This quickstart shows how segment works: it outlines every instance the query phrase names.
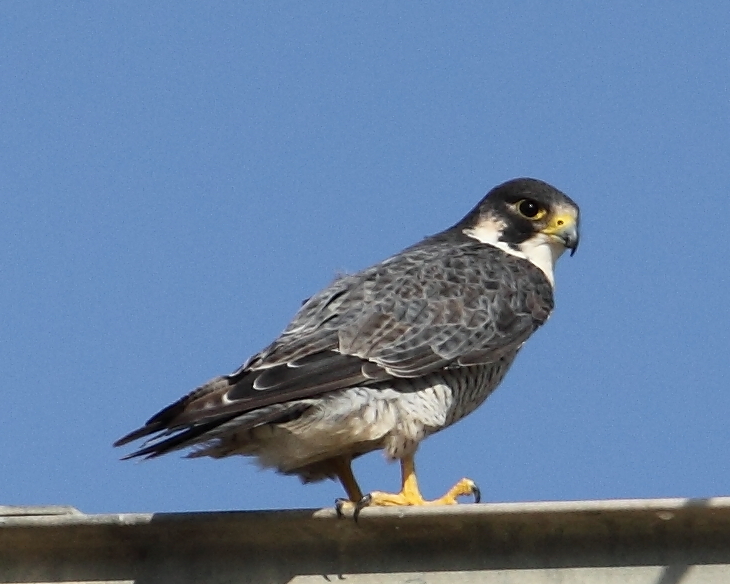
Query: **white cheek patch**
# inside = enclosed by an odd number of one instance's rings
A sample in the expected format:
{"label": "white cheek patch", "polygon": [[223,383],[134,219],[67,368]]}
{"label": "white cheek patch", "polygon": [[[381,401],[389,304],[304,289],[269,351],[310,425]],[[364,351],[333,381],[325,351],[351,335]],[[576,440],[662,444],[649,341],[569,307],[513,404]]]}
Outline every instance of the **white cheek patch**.
{"label": "white cheek patch", "polygon": [[490,244],[500,248],[506,244],[504,242],[500,242],[499,239],[503,233],[506,226],[504,222],[496,220],[491,220],[487,221],[483,221],[475,227],[471,229],[464,229],[463,232],[466,235],[486,244]]}

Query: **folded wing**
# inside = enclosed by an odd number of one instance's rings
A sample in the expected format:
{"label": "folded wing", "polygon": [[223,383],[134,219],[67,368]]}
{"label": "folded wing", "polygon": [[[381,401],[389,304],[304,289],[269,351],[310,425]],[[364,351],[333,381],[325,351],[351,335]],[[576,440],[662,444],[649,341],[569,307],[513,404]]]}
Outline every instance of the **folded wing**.
{"label": "folded wing", "polygon": [[277,417],[291,415],[291,409],[283,408],[273,414],[267,406],[313,398],[334,391],[401,378],[419,377],[444,367],[458,367],[495,362],[506,353],[513,352],[547,319],[552,308],[552,288],[542,272],[529,263],[488,245],[471,242],[446,247],[421,244],[357,274],[340,278],[307,301],[277,340],[231,375],[216,378],[156,414],[142,427],[119,439],[117,446],[154,434],[152,442],[129,456],[154,456],[204,440],[207,433],[232,419],[261,408],[262,416],[249,416],[251,426],[278,422]]}

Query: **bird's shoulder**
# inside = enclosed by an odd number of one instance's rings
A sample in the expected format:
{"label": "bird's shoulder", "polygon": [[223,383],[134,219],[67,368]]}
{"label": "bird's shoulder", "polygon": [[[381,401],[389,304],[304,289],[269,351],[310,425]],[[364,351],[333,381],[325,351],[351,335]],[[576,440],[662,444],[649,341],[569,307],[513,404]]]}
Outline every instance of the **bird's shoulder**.
{"label": "bird's shoulder", "polygon": [[436,303],[458,298],[468,306],[486,305],[497,297],[518,301],[523,294],[536,295],[547,307],[552,308],[552,286],[543,272],[528,260],[510,254],[494,246],[476,241],[470,238],[452,235],[429,238],[356,274],[341,276],[306,302],[295,316],[287,330],[299,331],[309,326],[331,322],[336,315],[371,308],[386,309],[392,302],[427,301]]}
{"label": "bird's shoulder", "polygon": [[533,330],[547,319],[553,307],[552,287],[542,272],[528,261],[511,255],[496,247],[456,235],[443,235],[429,238],[358,273],[341,276],[305,302],[281,336],[262,352],[254,356],[244,367],[256,369],[271,367],[330,349],[369,358],[374,356],[368,347],[388,347],[416,341],[420,336],[438,334],[451,338],[479,328],[504,332],[519,319],[522,327]]}

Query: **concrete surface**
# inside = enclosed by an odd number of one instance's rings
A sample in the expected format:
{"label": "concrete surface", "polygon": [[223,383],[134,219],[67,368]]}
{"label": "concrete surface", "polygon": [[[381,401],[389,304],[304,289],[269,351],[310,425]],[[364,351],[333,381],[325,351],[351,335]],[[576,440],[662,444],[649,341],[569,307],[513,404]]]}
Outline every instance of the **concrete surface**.
{"label": "concrete surface", "polygon": [[730,498],[714,498],[461,505],[456,507],[365,509],[356,525],[351,518],[338,519],[332,509],[206,513],[85,515],[69,507],[34,508],[0,507],[0,583],[74,582],[155,584],[222,583],[365,583],[452,584],[468,583],[507,584],[730,584]]}

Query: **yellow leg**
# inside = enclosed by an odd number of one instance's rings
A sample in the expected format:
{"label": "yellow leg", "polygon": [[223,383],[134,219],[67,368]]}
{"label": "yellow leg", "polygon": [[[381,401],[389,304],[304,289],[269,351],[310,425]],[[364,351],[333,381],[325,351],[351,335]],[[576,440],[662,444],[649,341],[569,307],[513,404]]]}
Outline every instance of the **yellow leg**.
{"label": "yellow leg", "polygon": [[334,461],[336,474],[347,494],[349,501],[354,504],[361,500],[363,496],[362,492],[352,472],[350,458],[340,457]]}
{"label": "yellow leg", "polygon": [[376,491],[367,496],[358,505],[359,509],[368,506],[411,506],[434,505],[450,505],[457,504],[457,497],[467,495],[473,495],[478,503],[480,496],[479,490],[472,480],[464,478],[460,480],[444,495],[437,499],[429,501],[425,500],[420,492],[417,481],[413,455],[402,458],[401,463],[402,485],[401,491],[396,494],[380,492]]}

